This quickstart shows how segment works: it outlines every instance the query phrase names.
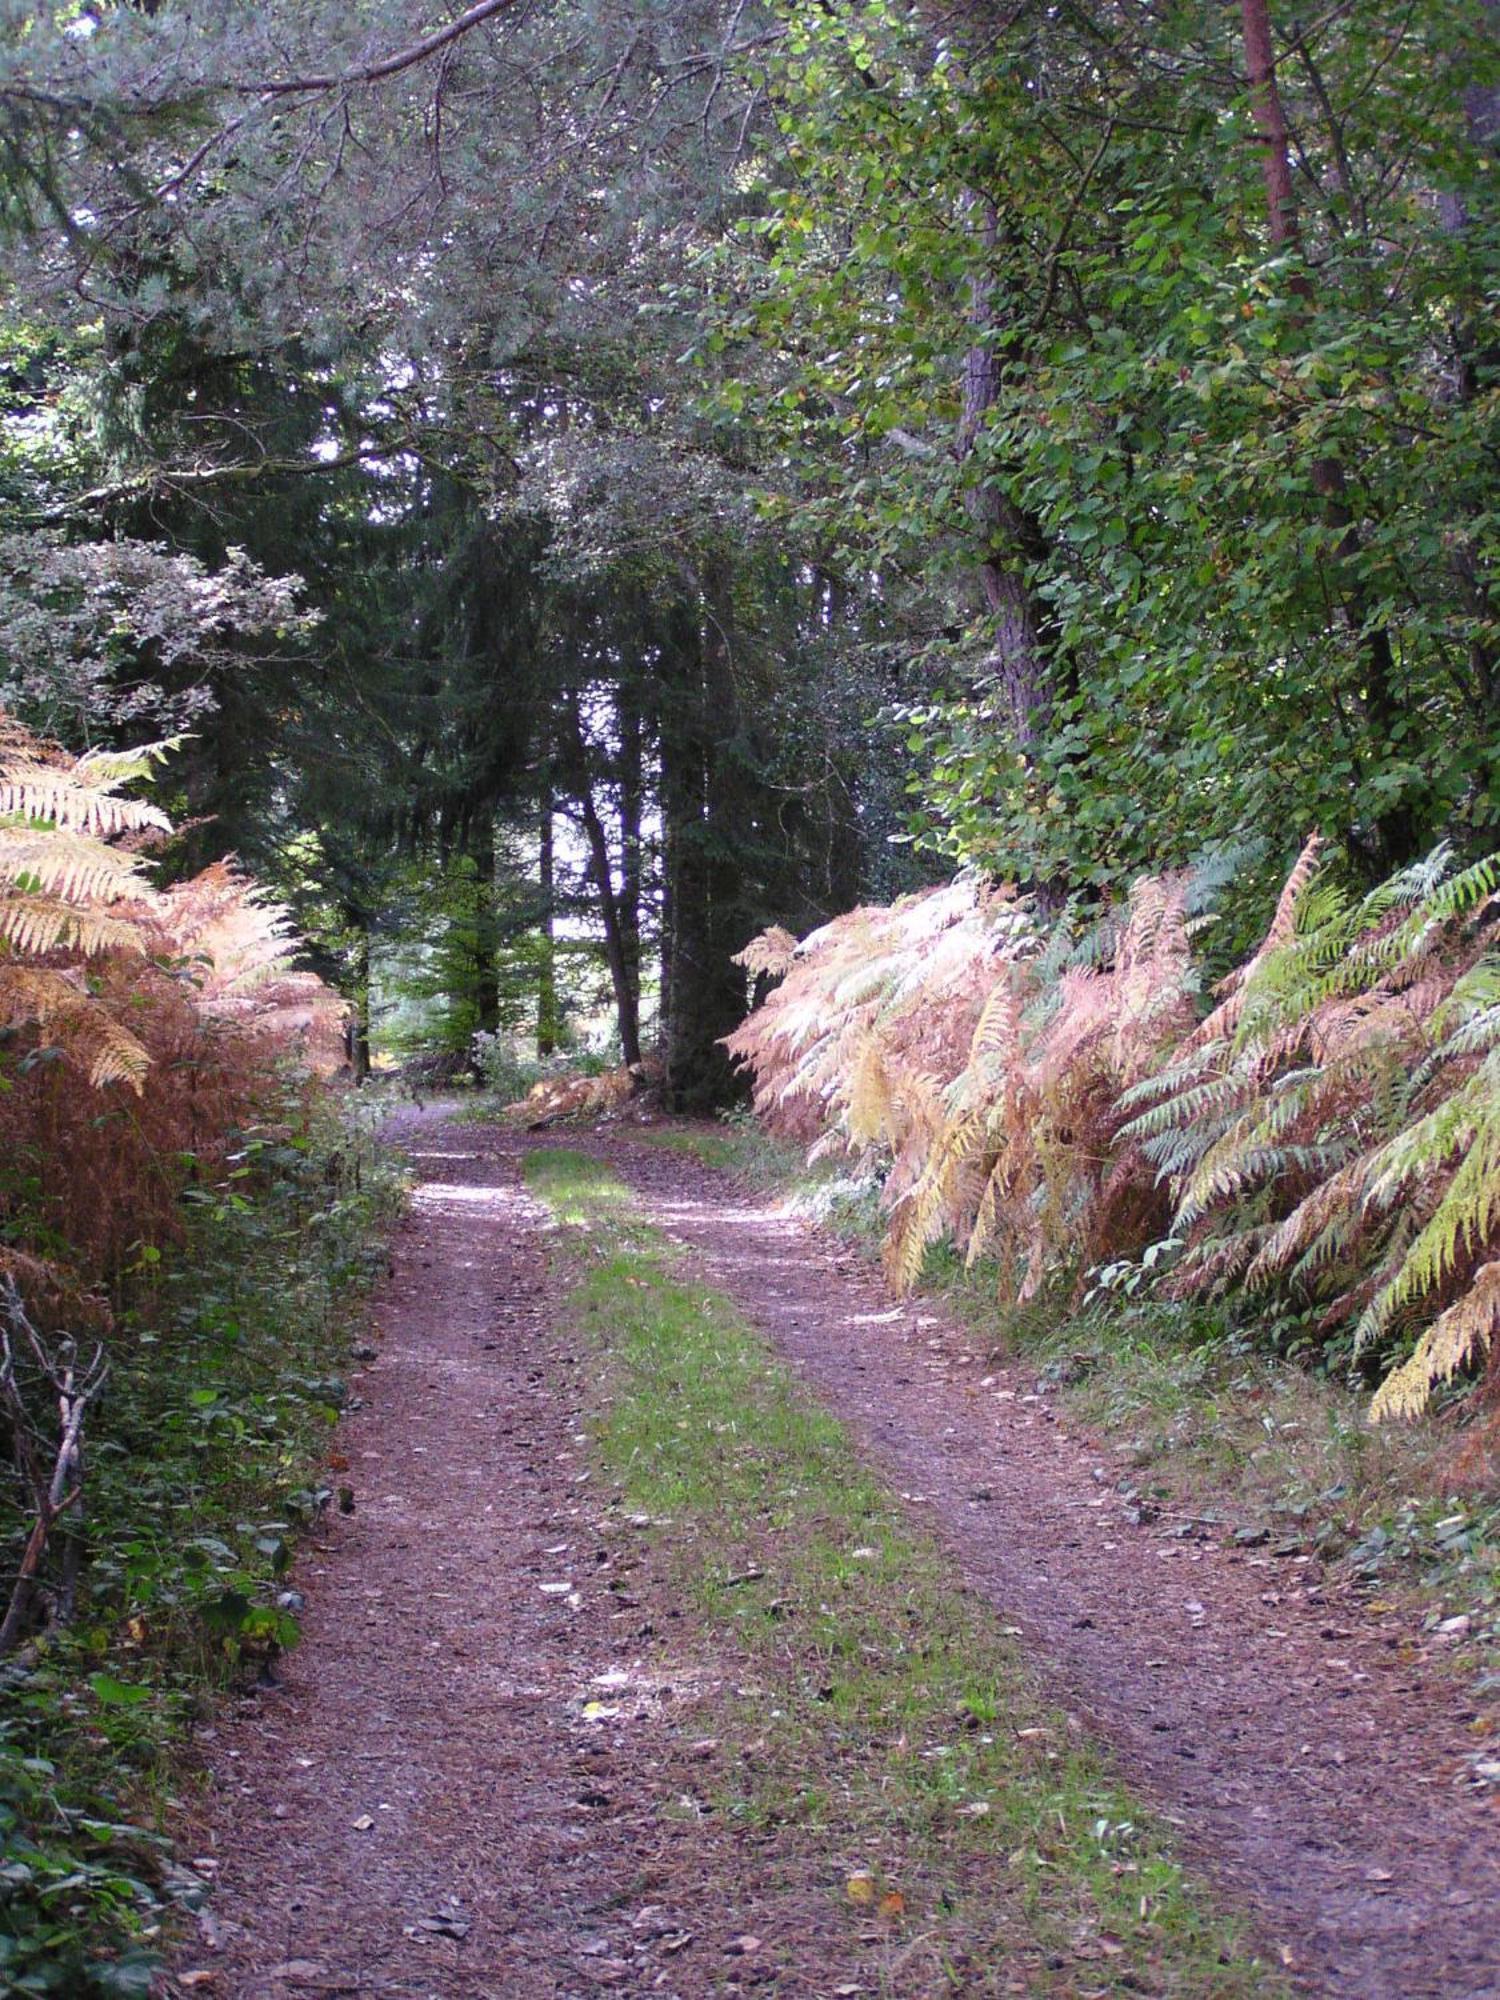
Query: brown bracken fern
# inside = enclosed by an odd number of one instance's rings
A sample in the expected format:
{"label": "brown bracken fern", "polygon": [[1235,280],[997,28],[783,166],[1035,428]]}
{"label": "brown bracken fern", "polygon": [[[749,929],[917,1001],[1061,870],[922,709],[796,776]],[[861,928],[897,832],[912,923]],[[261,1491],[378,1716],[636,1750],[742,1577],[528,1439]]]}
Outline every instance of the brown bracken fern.
{"label": "brown bracken fern", "polygon": [[273,1096],[275,1064],[289,1047],[323,1070],[338,1061],[343,1010],[335,995],[292,961],[295,944],[287,917],[226,863],[164,893],[153,888],[141,849],[171,832],[165,814],[129,789],[148,774],[157,752],[74,756],[36,738],[0,714],[0,1110],[0,1158],[18,1170],[0,1182],[0,1226],[10,1245],[67,1242],[67,1270],[52,1255],[27,1257],[18,1246],[0,1249],[0,1269],[11,1271],[31,1303],[80,1323],[91,1287],[116,1276],[129,1256],[180,1232],[182,1186],[220,1171],[233,1138]]}
{"label": "brown bracken fern", "polygon": [[71,756],[31,736],[0,715],[0,950],[0,1025],[13,1030],[30,1023],[44,1029],[65,1057],[84,1069],[95,1086],[120,1081],[140,1090],[150,1059],[141,1041],[87,990],[82,973],[87,962],[112,952],[145,955],[149,941],[140,920],[121,909],[143,895],[142,862],[111,842],[126,834],[166,830],[168,823],[158,807],[123,796],[119,787],[147,772],[155,754],[149,748],[130,757]]}
{"label": "brown bracken fern", "polygon": [[1362,897],[1342,888],[1316,838],[1298,856],[1261,946],[1220,988],[1200,1020],[1194,879],[1188,874],[1143,879],[1124,906],[1080,933],[1068,915],[1045,933],[1026,903],[967,879],[884,908],[859,908],[792,947],[783,932],[756,941],[744,962],[782,983],[727,1044],[753,1072],[758,1111],[783,1134],[880,1164],[890,1214],[885,1257],[895,1283],[910,1286],[935,1240],[996,1260],[1006,1294],[1023,1301],[1045,1283],[1164,1240],[1152,1254],[1176,1293],[1277,1292],[1389,1369],[1372,1405],[1377,1417],[1415,1414],[1438,1386],[1495,1353],[1500,1294],[1500,964],[1493,945],[1498,859],[1457,868],[1443,848]]}

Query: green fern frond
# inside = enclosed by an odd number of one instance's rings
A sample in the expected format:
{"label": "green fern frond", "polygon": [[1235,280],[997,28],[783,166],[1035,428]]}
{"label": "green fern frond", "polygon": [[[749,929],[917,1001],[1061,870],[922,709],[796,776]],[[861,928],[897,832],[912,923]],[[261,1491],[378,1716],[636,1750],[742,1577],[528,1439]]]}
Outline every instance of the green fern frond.
{"label": "green fern frond", "polygon": [[1386,1331],[1400,1309],[1427,1298],[1459,1273],[1464,1264],[1483,1255],[1490,1245],[1500,1216],[1500,1096],[1495,1096],[1477,1120],[1469,1149],[1457,1166],[1433,1215],[1418,1235],[1394,1275],[1372,1301],[1355,1328],[1356,1352]]}
{"label": "green fern frond", "polygon": [[1417,1416],[1425,1409],[1434,1389],[1492,1349],[1500,1322],[1500,1261],[1482,1264],[1465,1294],[1426,1329],[1409,1359],[1391,1373],[1378,1390],[1370,1408],[1372,1421]]}
{"label": "green fern frond", "polygon": [[1246,1283],[1253,1287],[1263,1284],[1320,1244],[1326,1247],[1307,1267],[1310,1271],[1332,1247],[1331,1234],[1341,1219],[1356,1215],[1369,1181],[1369,1161],[1362,1157],[1349,1162],[1313,1189],[1269,1235],[1246,1274]]}

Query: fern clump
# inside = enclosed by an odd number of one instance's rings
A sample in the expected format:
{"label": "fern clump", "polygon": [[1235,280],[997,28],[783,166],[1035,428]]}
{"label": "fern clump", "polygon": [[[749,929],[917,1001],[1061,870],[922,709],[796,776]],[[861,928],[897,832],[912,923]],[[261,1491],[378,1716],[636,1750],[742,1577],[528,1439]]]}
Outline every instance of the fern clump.
{"label": "fern clump", "polygon": [[1376,1415],[1410,1414],[1424,1406],[1433,1388],[1487,1351],[1492,1337],[1493,1287],[1482,1281],[1500,1198],[1500,1033],[1491,919],[1499,865],[1491,858],[1457,871],[1443,848],[1361,898],[1352,896],[1326,871],[1311,844],[1295,871],[1266,942],[1166,1070],[1132,1090],[1125,1134],[1152,1159],[1176,1196],[1171,1232],[1187,1245],[1172,1282],[1178,1293],[1221,1291],[1233,1280],[1252,1292],[1278,1287],[1320,1308],[1323,1331],[1351,1329],[1356,1352],[1390,1346],[1415,1333],[1416,1347],[1376,1394]]}
{"label": "fern clump", "polygon": [[977,1020],[1003,969],[1039,948],[1040,938],[1026,903],[969,875],[949,885],[905,897],[889,907],[864,906],[832,921],[793,947],[785,931],[768,931],[749,946],[740,961],[758,975],[780,974],[780,984],[725,1044],[754,1074],[756,1111],[774,1131],[827,1151],[885,1160],[892,1199],[919,1177],[946,1119],[944,1092],[963,1069]]}
{"label": "fern clump", "polygon": [[85,964],[110,952],[145,956],[150,942],[141,921],[121,908],[145,895],[141,859],[113,844],[123,835],[167,830],[168,821],[157,807],[122,795],[120,786],[147,773],[156,752],[150,748],[126,757],[92,754],[74,758],[41,742],[0,715],[0,948],[0,1025],[13,1030],[31,1022],[48,1033],[64,1055],[82,1067],[95,1086],[121,1081],[140,1091],[150,1058],[139,1038],[89,992],[81,972]]}
{"label": "fern clump", "polygon": [[1190,873],[1142,879],[1125,905],[1081,931],[1071,911],[1044,933],[1029,905],[966,880],[889,908],[857,910],[791,948],[784,934],[757,942],[755,969],[783,982],[728,1044],[755,1072],[757,1109],[784,1133],[884,1159],[890,1220],[885,1253],[893,1280],[909,1287],[934,1240],[997,1259],[1007,1295],[1023,1302],[1051,1278],[1138,1253],[1155,1235],[1182,1251],[1168,1281],[1176,1293],[1283,1293],[1388,1371],[1372,1406],[1377,1417],[1415,1414],[1438,1386],[1495,1353],[1500,1277],[1500,967],[1492,937],[1500,858],[1459,868],[1443,847],[1361,897],[1340,883],[1316,838],[1299,855],[1260,948],[1221,985],[1201,1020],[1196,940],[1204,881]]}
{"label": "fern clump", "polygon": [[129,789],[147,776],[164,747],[73,755],[19,727],[0,712],[0,1034],[6,1056],[0,1102],[0,1158],[16,1170],[0,1179],[1,1263],[34,1300],[55,1294],[76,1318],[83,1287],[116,1276],[130,1250],[177,1234],[182,1177],[211,1173],[275,1088],[272,1072],[280,1052],[294,1046],[325,1070],[341,1059],[342,1003],[320,980],[294,965],[295,940],[287,914],[227,863],[163,892],[152,886],[145,850],[172,831],[165,813]]}

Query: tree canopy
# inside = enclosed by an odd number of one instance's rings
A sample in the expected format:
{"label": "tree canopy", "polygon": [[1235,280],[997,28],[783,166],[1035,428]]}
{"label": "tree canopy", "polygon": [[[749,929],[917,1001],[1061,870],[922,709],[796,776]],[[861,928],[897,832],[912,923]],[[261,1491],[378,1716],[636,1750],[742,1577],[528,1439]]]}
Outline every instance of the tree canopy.
{"label": "tree canopy", "polygon": [[734,1087],[719,1043],[749,998],[736,953],[769,922],[804,929],[860,901],[973,865],[1056,906],[1122,895],[1139,872],[1232,851],[1243,881],[1225,945],[1250,943],[1302,838],[1320,832],[1366,885],[1447,838],[1464,854],[1494,845],[1497,810],[1495,8],[1417,0],[1389,16],[1338,3],[1307,21],[1269,5],[752,6],[741,0],[595,0],[576,8],[492,1],[420,22],[395,5],[158,5],[6,8],[0,32],[6,274],[0,472],[9,517],[0,700],[77,749],[179,733],[166,779],[184,873],[233,851],[281,888],[379,1043],[558,1034],[606,1016],[627,1060],[661,1039],[676,1102],[706,1107]]}

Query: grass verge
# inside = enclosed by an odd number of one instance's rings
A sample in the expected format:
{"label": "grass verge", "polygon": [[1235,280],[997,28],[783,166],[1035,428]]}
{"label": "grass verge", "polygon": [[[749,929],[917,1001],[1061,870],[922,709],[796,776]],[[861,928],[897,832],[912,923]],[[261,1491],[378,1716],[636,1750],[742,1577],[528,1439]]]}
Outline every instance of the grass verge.
{"label": "grass verge", "polygon": [[842,1426],[807,1398],[728,1299],[694,1281],[605,1168],[576,1152],[543,1150],[527,1157],[527,1182],[564,1224],[574,1310],[603,1353],[607,1400],[595,1434],[602,1470],[623,1488],[623,1504],[655,1520],[660,1563],[689,1607],[699,1646],[734,1657],[736,1689],[704,1723],[739,1751],[719,1761],[713,1816],[747,1845],[774,1829],[777,1867],[816,1887],[848,1953],[848,1991],[900,1996],[1149,1994],[1207,2000],[1281,1992],[1277,1975],[1248,1951],[1241,1928],[1175,1860],[1167,1830],[1121,1786],[1076,1722],[1041,1702],[1009,1637],[950,1578],[941,1556],[861,1462]]}
{"label": "grass verge", "polygon": [[[326,1112],[292,1134],[247,1135],[233,1179],[201,1194],[186,1249],[139,1273],[134,1304],[112,1338],[109,1390],[90,1435],[85,1556],[76,1621],[19,1650],[0,1669],[0,1992],[84,2000],[149,1992],[164,1922],[204,1900],[205,1880],[173,1862],[167,1829],[181,1812],[185,1749],[193,1723],[211,1712],[215,1691],[297,1642],[296,1601],[283,1582],[297,1532],[329,1504],[329,1437],[346,1397],[339,1371],[360,1302],[384,1261],[383,1228],[394,1213],[397,1180],[370,1140]],[[11,1563],[27,1526],[7,1491],[0,1509],[0,1567]]]}
{"label": "grass verge", "polygon": [[[1106,1298],[1086,1311],[1049,1297],[1017,1311],[997,1302],[993,1269],[966,1270],[953,1252],[937,1246],[929,1253],[922,1289],[943,1298],[989,1360],[1024,1365],[1073,1422],[1098,1434],[1111,1482],[1132,1507],[1173,1510],[1205,1538],[1315,1556],[1356,1590],[1374,1617],[1395,1619],[1453,1668],[1487,1710],[1500,1698],[1500,1499],[1495,1472],[1465,1450],[1457,1405],[1412,1424],[1369,1425],[1367,1392],[1276,1352],[1276,1329],[1224,1309],[1141,1296]],[[877,1183],[831,1163],[810,1171],[800,1151],[769,1138],[752,1120],[731,1120],[722,1127],[665,1126],[641,1135],[646,1142],[684,1153],[757,1189],[782,1193],[796,1209],[873,1254],[885,1227]],[[1500,1772],[1493,1746],[1476,1732],[1475,1772]]]}

